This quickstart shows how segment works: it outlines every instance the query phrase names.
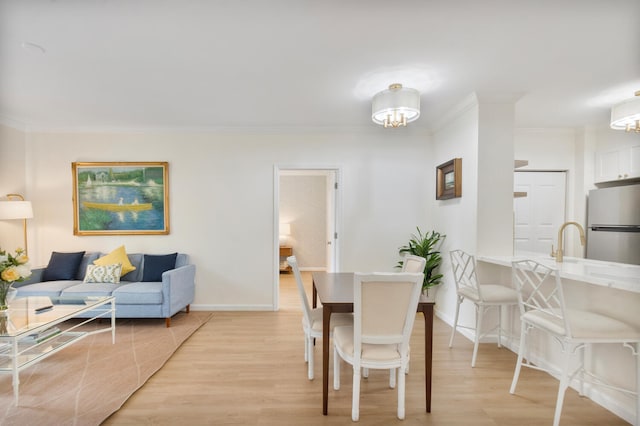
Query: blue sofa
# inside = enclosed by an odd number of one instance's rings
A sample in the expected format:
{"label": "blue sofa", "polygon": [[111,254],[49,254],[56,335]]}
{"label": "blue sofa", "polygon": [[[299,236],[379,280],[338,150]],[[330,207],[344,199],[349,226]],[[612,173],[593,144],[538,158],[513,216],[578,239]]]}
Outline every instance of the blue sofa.
{"label": "blue sofa", "polygon": [[195,265],[189,263],[188,255],[179,252],[176,257],[175,268],[162,273],[162,281],[156,282],[142,282],[144,267],[144,254],[126,254],[130,262],[137,269],[122,276],[119,284],[101,283],[84,283],[83,281],[88,265],[104,254],[95,252],[88,252],[83,255],[74,280],[41,281],[46,268],[33,269],[30,279],[13,285],[18,290],[17,297],[30,296],[47,296],[51,297],[64,296],[115,296],[116,318],[165,318],[166,326],[170,327],[171,317],[183,309],[188,313],[195,294]]}

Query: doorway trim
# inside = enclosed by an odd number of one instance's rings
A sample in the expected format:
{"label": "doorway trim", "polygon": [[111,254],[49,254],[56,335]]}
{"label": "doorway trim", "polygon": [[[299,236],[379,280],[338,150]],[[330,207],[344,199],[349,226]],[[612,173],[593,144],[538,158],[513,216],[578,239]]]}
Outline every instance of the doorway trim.
{"label": "doorway trim", "polygon": [[[312,171],[331,173],[335,176],[336,188],[327,188],[327,194],[333,194],[333,208],[331,213],[333,216],[333,236],[331,243],[333,246],[333,259],[327,259],[328,264],[333,265],[332,270],[339,271],[339,236],[341,233],[341,202],[340,189],[342,188],[341,175],[341,169],[339,166],[317,165],[280,165],[276,164],[274,167],[274,188],[273,239],[273,265],[274,269],[273,274],[273,303],[274,311],[279,310],[279,225],[280,210],[279,206],[280,196],[280,178],[283,172],[299,171],[301,174],[314,172]],[[327,221],[327,226],[330,226],[330,221]]]}

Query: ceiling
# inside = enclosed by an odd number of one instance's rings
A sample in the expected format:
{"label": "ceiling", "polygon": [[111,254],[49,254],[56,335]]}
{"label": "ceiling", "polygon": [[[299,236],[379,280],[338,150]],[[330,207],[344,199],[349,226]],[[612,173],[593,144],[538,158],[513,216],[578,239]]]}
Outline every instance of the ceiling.
{"label": "ceiling", "polygon": [[0,0],[0,121],[35,130],[148,129],[196,130],[268,128],[289,129],[375,127],[371,120],[371,96],[396,81],[421,91],[422,116],[409,126],[426,129],[434,128],[448,111],[472,93],[516,97],[516,126],[521,127],[556,127],[607,126],[611,105],[629,97],[640,88],[640,0],[422,0],[388,1],[324,0]]}

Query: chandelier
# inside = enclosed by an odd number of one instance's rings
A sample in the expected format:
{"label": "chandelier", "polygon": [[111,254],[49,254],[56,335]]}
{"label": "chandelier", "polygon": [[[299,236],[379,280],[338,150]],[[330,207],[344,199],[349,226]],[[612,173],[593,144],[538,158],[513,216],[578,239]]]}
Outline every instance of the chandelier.
{"label": "chandelier", "polygon": [[416,120],[420,115],[420,94],[416,89],[404,88],[401,83],[390,84],[389,88],[378,93],[373,97],[372,104],[372,119],[375,123],[388,127],[396,128],[400,126],[405,126],[409,123]]}
{"label": "chandelier", "polygon": [[637,133],[640,133],[640,91],[635,91],[635,97],[626,100],[612,107],[611,112],[611,118],[610,127],[613,129],[623,129],[629,132],[633,130]]}

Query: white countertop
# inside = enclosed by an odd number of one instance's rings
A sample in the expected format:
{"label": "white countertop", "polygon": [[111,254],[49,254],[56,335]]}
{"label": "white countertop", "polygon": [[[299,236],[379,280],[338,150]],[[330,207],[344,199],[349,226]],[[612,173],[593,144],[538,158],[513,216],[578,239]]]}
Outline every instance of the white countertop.
{"label": "white countertop", "polygon": [[616,289],[640,293],[640,265],[635,265],[579,258],[569,257],[565,256],[563,262],[559,263],[551,256],[537,253],[508,256],[477,256],[477,260],[484,262],[510,267],[512,261],[516,260],[531,259],[550,267],[557,269],[559,271],[561,278],[584,282]]}

